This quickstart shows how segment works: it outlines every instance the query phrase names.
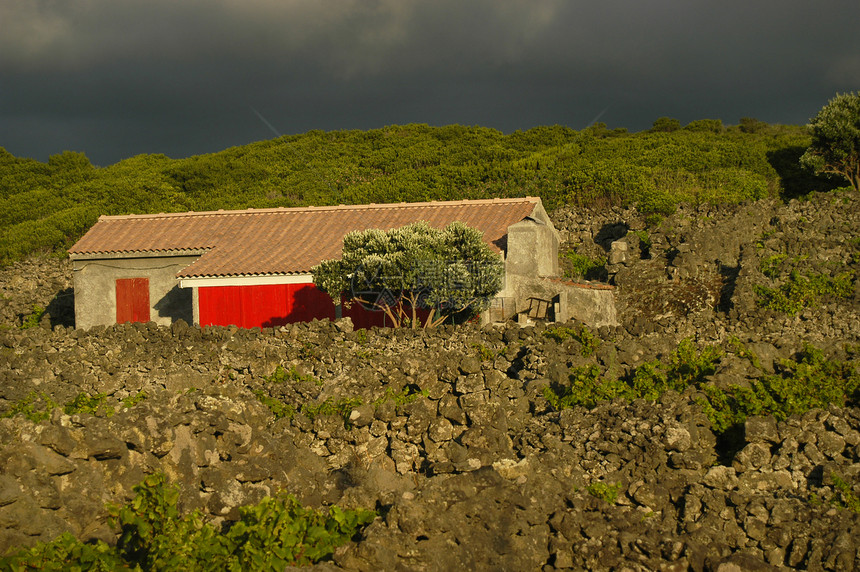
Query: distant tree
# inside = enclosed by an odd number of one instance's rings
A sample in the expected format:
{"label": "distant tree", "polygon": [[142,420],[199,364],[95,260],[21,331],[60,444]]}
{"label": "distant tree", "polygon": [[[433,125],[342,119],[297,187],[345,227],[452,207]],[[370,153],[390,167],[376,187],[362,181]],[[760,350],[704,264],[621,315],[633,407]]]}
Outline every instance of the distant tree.
{"label": "distant tree", "polygon": [[811,119],[808,128],[813,141],[799,161],[802,165],[817,172],[845,178],[854,189],[860,191],[860,93],[838,94]]}
{"label": "distant tree", "polygon": [[679,130],[681,127],[680,120],[668,117],[661,117],[653,122],[652,127],[649,131],[652,132],[671,132]]}
{"label": "distant tree", "polygon": [[483,233],[462,223],[455,222],[442,229],[432,228],[424,221],[385,231],[376,229],[351,232],[344,237],[341,259],[326,260],[311,269],[315,284],[330,295],[336,304],[345,299],[347,305],[357,302],[367,308],[385,312],[396,327],[409,326],[416,328],[421,325],[420,310],[427,312],[423,327],[438,325],[455,314],[467,313],[473,315],[485,310],[494,296],[501,290],[504,271],[503,260],[483,240]]}
{"label": "distant tree", "polygon": [[721,120],[717,119],[702,119],[700,120],[696,120],[689,123],[683,128],[686,130],[693,131],[720,133],[723,131],[723,125]]}
{"label": "distant tree", "polygon": [[745,133],[759,133],[766,130],[769,126],[767,123],[751,117],[740,117],[739,130]]}
{"label": "distant tree", "polygon": [[48,162],[49,169],[51,167],[53,178],[53,185],[57,188],[62,188],[70,184],[88,180],[95,174],[95,168],[83,152],[63,151],[62,153],[50,156]]}
{"label": "distant tree", "polygon": [[72,151],[63,151],[62,153],[49,156],[48,165],[56,169],[60,169],[68,171],[89,171],[94,168],[84,153]]}
{"label": "distant tree", "polygon": [[605,136],[608,132],[608,128],[606,122],[596,122],[584,130],[587,132],[596,137],[601,137]]}

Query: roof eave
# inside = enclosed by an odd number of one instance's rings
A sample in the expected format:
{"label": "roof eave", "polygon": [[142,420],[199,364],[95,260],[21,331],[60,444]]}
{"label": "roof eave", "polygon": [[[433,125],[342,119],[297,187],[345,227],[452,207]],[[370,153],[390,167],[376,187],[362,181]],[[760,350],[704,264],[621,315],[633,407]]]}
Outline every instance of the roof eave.
{"label": "roof eave", "polygon": [[189,256],[200,256],[211,250],[208,248],[200,248],[197,249],[146,250],[132,251],[73,252],[69,252],[69,258],[72,260],[92,260],[115,259],[156,258],[182,257]]}

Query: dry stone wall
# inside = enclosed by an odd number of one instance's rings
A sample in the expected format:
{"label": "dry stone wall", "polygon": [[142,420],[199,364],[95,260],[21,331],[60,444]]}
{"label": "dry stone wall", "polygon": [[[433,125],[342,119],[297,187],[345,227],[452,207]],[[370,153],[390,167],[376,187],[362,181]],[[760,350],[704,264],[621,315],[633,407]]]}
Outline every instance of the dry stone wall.
{"label": "dry stone wall", "polygon": [[[145,474],[161,472],[180,485],[182,510],[200,509],[213,522],[228,526],[242,507],[283,489],[314,508],[330,504],[377,509],[379,516],[356,541],[341,548],[321,569],[468,569],[767,570],[771,569],[846,570],[860,567],[860,515],[846,506],[860,495],[860,410],[832,406],[785,419],[750,416],[733,447],[717,437],[693,390],[666,393],[656,401],[616,399],[557,412],[546,402],[545,387],[569,381],[574,368],[594,366],[603,376],[623,377],[650,360],[668,360],[682,337],[725,350],[708,382],[717,387],[750,384],[812,343],[830,358],[857,365],[860,296],[827,298],[791,316],[758,307],[753,286],[768,283],[760,261],[785,252],[817,272],[857,271],[858,201],[854,196],[826,195],[786,205],[767,201],[729,209],[687,208],[649,228],[636,211],[556,212],[556,225],[584,250],[609,253],[613,242],[625,241],[627,256],[611,264],[621,326],[595,329],[600,347],[585,357],[582,343],[546,335],[548,325],[440,328],[433,332],[402,330],[353,331],[349,321],[296,324],[268,331],[139,324],[76,331],[68,320],[69,271],[63,260],[41,258],[0,270],[0,416],[30,401],[37,412],[46,401],[55,404],[40,421],[20,414],[0,419],[0,554],[68,531],[83,539],[116,540],[104,503],[125,503]],[[63,408],[82,394],[103,397],[90,409]],[[738,353],[735,338],[758,355],[760,370]],[[40,320],[28,320],[34,303],[50,309]]]}
{"label": "dry stone wall", "polygon": [[[852,483],[860,482],[860,412],[832,407],[778,423],[771,418],[752,418],[746,422],[745,444],[729,463],[719,464],[719,444],[693,393],[666,393],[659,401],[605,401],[590,410],[578,407],[556,412],[547,403],[542,389],[584,363],[625,371],[648,359],[671,352],[671,339],[631,337],[622,329],[606,331],[597,354],[585,359],[576,341],[557,342],[544,334],[546,327],[442,328],[432,333],[403,330],[351,331],[349,322],[318,322],[265,331],[137,324],[85,331],[42,328],[0,331],[0,407],[4,410],[33,392],[43,392],[62,405],[82,392],[106,394],[97,412],[68,414],[57,406],[44,421],[32,422],[20,415],[0,421],[0,551],[49,539],[67,530],[82,538],[116,539],[103,506],[128,500],[144,475],[158,470],[181,485],[183,510],[199,509],[216,522],[229,523],[243,506],[285,489],[312,507],[330,504],[377,509],[381,514],[359,541],[339,550],[331,566],[347,569],[614,569],[716,569],[721,565],[845,569],[860,562],[854,539],[860,532],[860,514],[813,500],[834,495],[833,474]],[[587,491],[597,483],[618,487],[618,502],[610,504]],[[296,407],[295,416],[277,418],[259,396]],[[739,375],[736,358],[726,356],[713,381]],[[768,352],[775,359],[796,342],[789,340]],[[328,404],[350,403],[341,411],[319,409]]]}
{"label": "dry stone wall", "polygon": [[[614,208],[595,212],[560,209],[554,213],[554,224],[560,229],[566,246],[591,257],[608,257],[611,280],[616,286],[617,316],[629,333],[639,336],[657,333],[720,342],[734,335],[774,340],[789,333],[809,339],[856,339],[860,334],[860,224],[860,195],[849,193],[813,194],[803,200],[794,199],[786,204],[771,199],[735,206],[683,206],[674,214],[656,222],[631,209]],[[778,260],[780,273],[787,275],[792,268],[802,275],[810,273],[834,277],[850,274],[853,292],[841,300],[826,297],[792,315],[760,307],[754,287],[775,285],[761,270]],[[624,258],[612,260],[613,245],[623,244]]]}

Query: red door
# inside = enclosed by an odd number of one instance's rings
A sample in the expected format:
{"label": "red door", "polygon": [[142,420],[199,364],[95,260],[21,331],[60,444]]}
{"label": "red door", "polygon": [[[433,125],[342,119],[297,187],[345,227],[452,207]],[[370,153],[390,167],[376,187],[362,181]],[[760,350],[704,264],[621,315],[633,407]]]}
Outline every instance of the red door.
{"label": "red door", "polygon": [[311,283],[291,284],[200,287],[198,291],[199,322],[201,326],[214,325],[235,325],[243,328],[280,326],[289,323],[327,318],[334,319],[335,315],[334,305],[330,297]]}
{"label": "red door", "polygon": [[116,280],[116,323],[133,322],[150,322],[149,285],[148,278],[128,278]]}

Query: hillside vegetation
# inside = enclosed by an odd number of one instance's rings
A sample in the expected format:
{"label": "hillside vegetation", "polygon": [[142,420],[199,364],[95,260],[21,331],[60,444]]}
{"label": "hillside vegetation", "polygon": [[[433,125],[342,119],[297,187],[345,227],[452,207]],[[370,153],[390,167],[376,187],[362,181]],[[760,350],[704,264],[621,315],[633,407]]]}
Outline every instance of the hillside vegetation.
{"label": "hillside vegetation", "polygon": [[16,157],[0,148],[0,263],[6,264],[35,252],[64,251],[102,215],[387,202],[540,196],[549,210],[559,206],[632,205],[644,212],[669,213],[680,203],[735,203],[767,196],[794,196],[834,186],[800,170],[797,160],[811,140],[803,127],[770,125],[745,118],[739,126],[725,127],[717,120],[700,120],[681,128],[675,122],[658,120],[653,130],[632,134],[622,129],[609,130],[601,123],[580,132],[559,126],[537,128],[507,135],[492,129],[478,127],[410,125],[363,131],[310,132],[232,148],[213,154],[174,159],[161,155],[140,155],[106,167],[94,167],[83,153],[67,152],[51,157],[47,163]]}

